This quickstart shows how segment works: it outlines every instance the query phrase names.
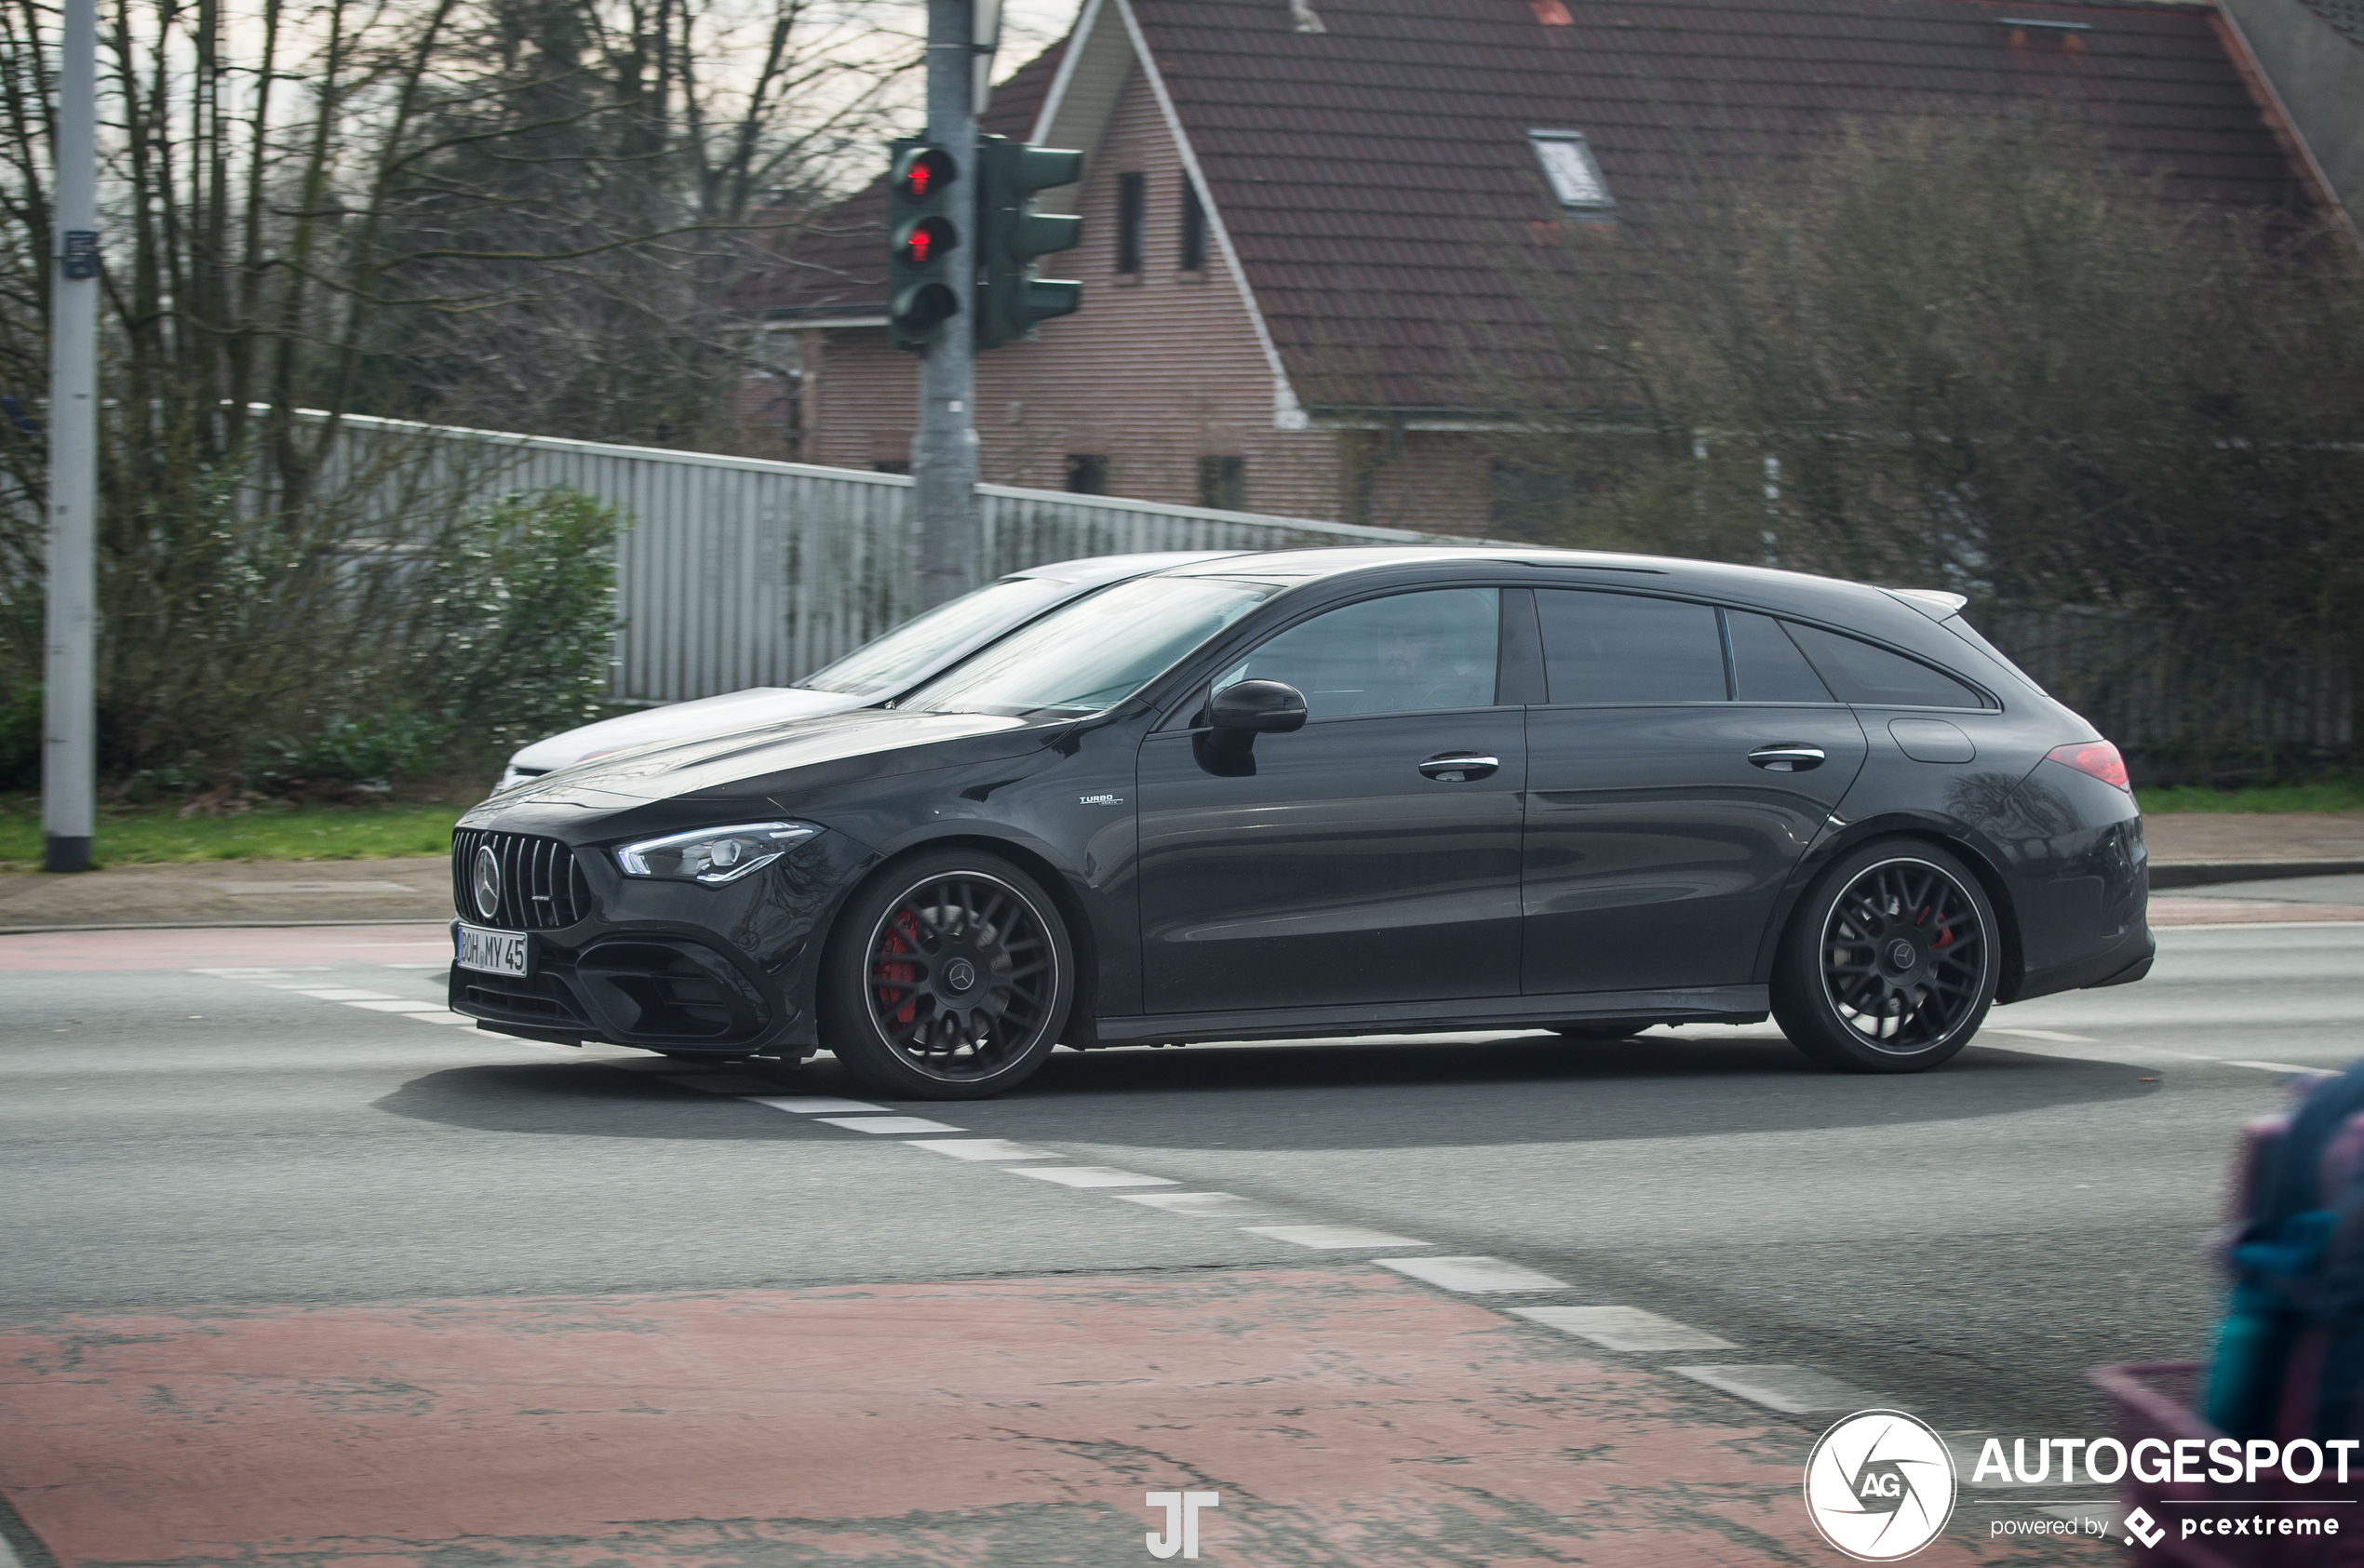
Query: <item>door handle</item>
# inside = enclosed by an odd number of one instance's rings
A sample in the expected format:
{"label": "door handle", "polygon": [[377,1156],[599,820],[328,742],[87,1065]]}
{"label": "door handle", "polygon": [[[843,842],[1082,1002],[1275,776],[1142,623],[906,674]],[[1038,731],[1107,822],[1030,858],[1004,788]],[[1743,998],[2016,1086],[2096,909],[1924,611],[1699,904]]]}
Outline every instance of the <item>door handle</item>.
{"label": "door handle", "polygon": [[1417,769],[1424,776],[1433,781],[1447,783],[1473,782],[1487,777],[1498,770],[1500,763],[1498,757],[1469,753],[1441,755],[1420,762]]}
{"label": "door handle", "polygon": [[1820,765],[1826,758],[1826,753],[1821,748],[1808,745],[1767,745],[1748,753],[1748,760],[1760,768],[1783,772],[1809,771]]}

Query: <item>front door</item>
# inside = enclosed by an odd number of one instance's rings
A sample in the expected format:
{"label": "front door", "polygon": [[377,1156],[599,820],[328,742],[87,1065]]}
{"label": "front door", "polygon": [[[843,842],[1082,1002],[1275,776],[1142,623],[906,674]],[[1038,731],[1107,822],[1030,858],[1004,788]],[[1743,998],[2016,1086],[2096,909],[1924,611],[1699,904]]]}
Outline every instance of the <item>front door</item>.
{"label": "front door", "polygon": [[1256,737],[1253,775],[1226,777],[1203,766],[1189,730],[1152,733],[1140,751],[1138,784],[1145,1011],[1157,1014],[1516,995],[1519,984],[1521,797],[1526,770],[1523,708],[1496,704],[1499,591],[1485,587],[1399,593],[1326,611],[1280,632],[1212,684],[1214,690],[1243,678],[1280,679],[1306,694],[1310,718],[1300,731]]}
{"label": "front door", "polygon": [[1580,590],[1538,590],[1550,702],[1529,710],[1530,761],[1525,865],[1524,988],[1529,995],[1747,984],[1781,887],[1861,767],[1868,749],[1860,728],[1770,618],[1673,600]]}

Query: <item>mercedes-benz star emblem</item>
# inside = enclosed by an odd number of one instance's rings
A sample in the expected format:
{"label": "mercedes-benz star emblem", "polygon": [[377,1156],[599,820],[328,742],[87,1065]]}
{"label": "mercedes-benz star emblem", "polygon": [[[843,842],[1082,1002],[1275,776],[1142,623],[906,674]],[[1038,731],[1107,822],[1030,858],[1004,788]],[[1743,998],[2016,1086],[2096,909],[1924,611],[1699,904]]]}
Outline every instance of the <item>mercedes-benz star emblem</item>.
{"label": "mercedes-benz star emblem", "polygon": [[964,992],[974,985],[976,977],[974,968],[966,959],[955,959],[947,967],[946,979],[947,984],[955,992]]}
{"label": "mercedes-benz star emblem", "polygon": [[490,847],[479,847],[473,863],[472,888],[475,905],[481,917],[489,920],[496,918],[499,912],[502,885],[502,876],[498,858]]}
{"label": "mercedes-benz star emblem", "polygon": [[1909,969],[1914,965],[1916,958],[1915,948],[1909,943],[1901,939],[1892,944],[1889,957],[1891,964],[1899,970]]}

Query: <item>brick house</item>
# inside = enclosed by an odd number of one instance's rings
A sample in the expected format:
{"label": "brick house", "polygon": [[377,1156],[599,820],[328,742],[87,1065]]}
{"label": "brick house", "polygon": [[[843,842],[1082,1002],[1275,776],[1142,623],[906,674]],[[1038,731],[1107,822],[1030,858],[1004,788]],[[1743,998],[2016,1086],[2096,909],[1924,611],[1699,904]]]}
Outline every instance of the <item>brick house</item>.
{"label": "brick house", "polygon": [[[986,129],[1088,154],[1081,181],[1045,194],[1045,208],[1083,214],[1084,240],[1045,270],[1085,282],[1083,310],[978,359],[976,420],[986,480],[1380,525],[1484,531],[1508,481],[1489,448],[1486,391],[1471,379],[1470,343],[1515,338],[1525,302],[1498,262],[1503,249],[1578,223],[1645,231],[1704,164],[1794,149],[1847,116],[1875,117],[1954,103],[1990,114],[2022,102],[2084,118],[2175,199],[2336,210],[2336,201],[2240,39],[2210,5],[2035,0],[1088,0],[1069,37],[997,88]],[[749,449],[830,465],[899,470],[908,461],[917,372],[884,337],[882,186],[839,206],[736,303],[768,332],[781,371],[750,395]]]}

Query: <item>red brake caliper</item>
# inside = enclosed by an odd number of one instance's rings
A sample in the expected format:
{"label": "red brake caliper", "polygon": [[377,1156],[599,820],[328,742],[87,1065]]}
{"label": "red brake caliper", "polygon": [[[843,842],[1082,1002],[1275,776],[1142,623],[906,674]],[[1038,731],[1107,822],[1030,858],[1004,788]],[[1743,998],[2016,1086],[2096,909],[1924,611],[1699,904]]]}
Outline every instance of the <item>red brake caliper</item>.
{"label": "red brake caliper", "polygon": [[[915,984],[920,974],[917,964],[893,962],[893,957],[917,951],[916,918],[907,910],[895,916],[893,928],[883,936],[880,945],[882,959],[876,968],[875,978],[880,981],[898,983],[907,985]],[[905,992],[907,998],[891,1019],[896,1025],[908,1025],[916,1017],[918,999],[916,991]],[[882,1009],[893,1007],[895,992],[881,987],[878,998]]]}

